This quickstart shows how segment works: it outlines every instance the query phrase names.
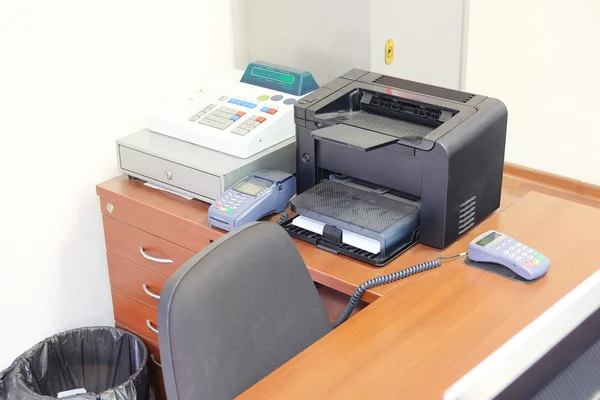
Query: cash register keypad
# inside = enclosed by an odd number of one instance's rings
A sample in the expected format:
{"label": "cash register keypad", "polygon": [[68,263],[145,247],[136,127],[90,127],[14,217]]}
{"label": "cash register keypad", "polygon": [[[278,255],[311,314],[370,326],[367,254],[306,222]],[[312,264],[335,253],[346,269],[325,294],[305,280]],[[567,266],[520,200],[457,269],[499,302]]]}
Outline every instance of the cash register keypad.
{"label": "cash register keypad", "polygon": [[237,134],[243,136],[245,135],[266,120],[256,115],[252,115],[245,120],[237,127],[231,130],[232,133]]}
{"label": "cash register keypad", "polygon": [[210,104],[189,118],[189,121],[195,122],[196,121],[207,114],[211,110],[217,106],[216,104],[211,104],[213,103]]}
{"label": "cash register keypad", "polygon": [[[246,115],[246,112],[227,107],[219,107],[215,104],[210,104],[189,118],[189,121],[195,122],[218,129],[223,130]],[[267,120],[266,118],[258,115],[251,115],[244,120],[236,127],[231,130],[232,133],[243,136],[262,123]]]}
{"label": "cash register keypad", "polygon": [[203,118],[198,121],[198,123],[204,125],[223,130],[228,127],[244,115],[246,113],[227,107],[219,107],[212,110]]}

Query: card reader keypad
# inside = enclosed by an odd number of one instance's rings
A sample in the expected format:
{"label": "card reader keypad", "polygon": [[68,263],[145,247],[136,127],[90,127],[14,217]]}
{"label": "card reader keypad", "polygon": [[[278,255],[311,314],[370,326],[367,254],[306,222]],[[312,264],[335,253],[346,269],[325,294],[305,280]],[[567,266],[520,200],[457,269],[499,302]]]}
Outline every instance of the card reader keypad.
{"label": "card reader keypad", "polygon": [[215,205],[215,207],[219,208],[223,211],[231,213],[246,200],[250,197],[249,196],[239,192],[232,190],[227,190],[221,198]]}
{"label": "card reader keypad", "polygon": [[533,249],[519,242],[514,242],[513,239],[508,238],[497,244],[493,249],[503,255],[515,260],[530,268],[532,268],[544,260],[544,256]]}

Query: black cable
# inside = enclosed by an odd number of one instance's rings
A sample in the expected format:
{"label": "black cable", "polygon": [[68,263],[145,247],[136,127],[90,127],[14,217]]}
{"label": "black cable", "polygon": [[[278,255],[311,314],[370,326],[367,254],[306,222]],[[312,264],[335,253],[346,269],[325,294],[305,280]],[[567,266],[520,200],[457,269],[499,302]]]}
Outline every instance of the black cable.
{"label": "black cable", "polygon": [[278,225],[282,225],[284,223],[288,221],[289,217],[287,210],[284,210],[281,214],[276,222]]}
{"label": "black cable", "polygon": [[391,274],[370,279],[358,286],[344,310],[338,319],[334,322],[333,327],[335,329],[349,318],[365,291],[373,287],[394,282],[425,271],[441,266],[441,260],[454,258],[466,255],[468,253],[466,252],[448,256],[441,256],[436,259],[419,264]]}
{"label": "black cable", "polygon": [[286,205],[286,206],[276,222],[279,225],[281,225],[289,220],[289,215],[287,211],[287,207],[296,196],[296,194],[294,194],[290,199]]}

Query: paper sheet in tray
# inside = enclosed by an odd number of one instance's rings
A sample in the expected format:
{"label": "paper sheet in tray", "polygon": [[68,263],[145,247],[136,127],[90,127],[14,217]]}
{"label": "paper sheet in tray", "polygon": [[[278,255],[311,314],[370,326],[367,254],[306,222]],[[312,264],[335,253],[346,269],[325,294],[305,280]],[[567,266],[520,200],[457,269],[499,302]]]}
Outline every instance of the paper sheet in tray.
{"label": "paper sheet in tray", "polygon": [[[342,242],[374,254],[380,253],[381,249],[380,242],[374,239],[366,237],[365,236],[348,231],[342,229]],[[292,224],[299,227],[322,235],[325,223],[299,215],[292,220]]]}

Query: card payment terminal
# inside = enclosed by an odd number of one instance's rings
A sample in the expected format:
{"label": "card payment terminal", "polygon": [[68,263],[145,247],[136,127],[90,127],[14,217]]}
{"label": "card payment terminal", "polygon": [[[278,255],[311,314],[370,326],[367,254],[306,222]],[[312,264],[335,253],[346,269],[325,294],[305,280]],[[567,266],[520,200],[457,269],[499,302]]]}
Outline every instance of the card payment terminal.
{"label": "card payment terminal", "polygon": [[296,190],[296,179],[294,175],[276,170],[261,170],[241,180],[225,191],[209,209],[208,218],[210,225],[224,230],[229,231],[246,223],[256,221],[264,216],[283,211]]}
{"label": "card payment terminal", "polygon": [[551,264],[549,259],[534,249],[502,233],[496,231],[490,230],[479,236],[469,243],[468,255],[470,259],[476,262],[486,262],[500,264],[508,268],[523,278],[528,280],[532,280],[540,277],[546,274]]}

